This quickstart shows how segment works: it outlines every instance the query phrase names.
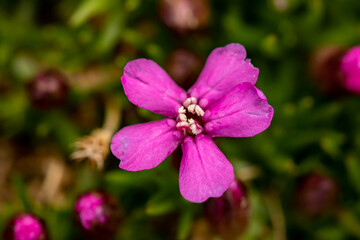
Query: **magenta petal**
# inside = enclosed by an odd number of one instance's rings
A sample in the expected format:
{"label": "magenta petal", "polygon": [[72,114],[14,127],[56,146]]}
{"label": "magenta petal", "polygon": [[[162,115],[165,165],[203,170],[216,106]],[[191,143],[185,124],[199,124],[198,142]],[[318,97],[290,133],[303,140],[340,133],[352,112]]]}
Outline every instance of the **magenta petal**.
{"label": "magenta petal", "polygon": [[171,119],[162,119],[162,120],[140,124],[129,126],[122,129],[114,135],[111,145],[111,151],[116,157],[120,159],[120,168],[130,171],[136,171],[154,168],[158,165],[177,148],[184,135],[179,131],[175,129],[176,122]]}
{"label": "magenta petal", "polygon": [[183,197],[189,201],[199,203],[204,201],[211,197],[220,197],[228,188],[234,178],[234,172],[233,167],[209,136],[200,134],[195,137],[195,140],[189,136],[185,138],[182,145],[183,155],[180,166],[179,183],[180,191]]}
{"label": "magenta petal", "polygon": [[251,137],[263,131],[269,127],[272,119],[274,110],[268,103],[265,96],[250,83],[242,83],[231,90],[231,91],[215,104],[210,107],[205,113],[203,120],[206,121],[205,130],[211,137]]}
{"label": "magenta petal", "polygon": [[203,100],[199,103],[201,107],[205,107],[224,96],[230,90],[239,84],[245,82],[256,83],[259,71],[257,68],[254,68],[249,59],[246,59],[246,50],[242,45],[233,43],[222,47],[214,49],[209,56],[203,69],[197,81],[189,90],[189,95]]}
{"label": "magenta petal", "polygon": [[343,57],[341,61],[341,66],[340,68],[344,78],[344,83],[346,88],[350,91],[355,93],[360,94],[360,46],[356,46],[356,47],[351,48]]}
{"label": "magenta petal", "polygon": [[161,114],[170,117],[174,117],[177,115],[177,111],[187,97],[186,91],[179,87],[161,67],[153,61],[146,59],[138,59],[129,62],[124,69],[124,73],[121,79],[124,89],[126,95],[131,102],[139,107],[149,110],[155,113]]}
{"label": "magenta petal", "polygon": [[259,97],[265,100],[267,100],[267,98],[263,92],[255,86],[255,88]]}

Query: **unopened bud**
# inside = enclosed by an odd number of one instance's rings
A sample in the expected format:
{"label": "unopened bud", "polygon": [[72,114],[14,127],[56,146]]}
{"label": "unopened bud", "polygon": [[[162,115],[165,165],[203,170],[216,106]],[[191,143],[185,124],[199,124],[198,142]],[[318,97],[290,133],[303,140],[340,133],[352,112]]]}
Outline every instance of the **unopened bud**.
{"label": "unopened bud", "polygon": [[245,187],[239,180],[234,180],[231,184],[229,188],[221,197],[217,198],[212,198],[208,200],[205,204],[205,213],[215,232],[223,238],[228,240],[235,239],[243,233],[247,227],[250,214],[249,204]]}
{"label": "unopened bud", "polygon": [[183,49],[179,49],[172,52],[167,62],[167,71],[172,78],[173,78],[176,83],[185,89],[187,89],[192,86],[195,82],[202,68],[203,64],[200,58],[190,51]]}
{"label": "unopened bud", "polygon": [[312,56],[310,62],[310,67],[311,73],[313,77],[314,83],[319,90],[327,95],[340,95],[344,92],[343,78],[340,71],[340,64],[341,58],[344,53],[344,49],[335,45],[331,45],[322,47],[316,50]]}
{"label": "unopened bud", "polygon": [[43,109],[49,109],[58,107],[62,105],[66,100],[68,92],[68,86],[66,82],[65,76],[59,72],[54,70],[46,70],[35,77],[32,81],[28,83],[27,88],[28,94],[30,99],[34,106]]}
{"label": "unopened bud", "polygon": [[345,88],[349,91],[357,94],[360,95],[360,46],[356,46],[346,52],[341,61],[341,71],[344,78],[344,82]]}
{"label": "unopened bud", "polygon": [[296,188],[295,199],[296,206],[296,210],[301,214],[311,217],[316,217],[330,211],[334,206],[336,202],[336,198],[338,193],[338,189],[337,185],[334,180],[327,176],[321,174],[313,173],[303,177],[299,182]]}
{"label": "unopened bud", "polygon": [[208,0],[160,0],[160,16],[164,23],[169,27],[179,33],[183,33],[196,30],[203,28],[208,25],[210,12],[210,8]]}
{"label": "unopened bud", "polygon": [[108,239],[115,235],[121,220],[121,211],[119,206],[116,200],[112,197],[106,193],[102,191],[91,191],[84,194],[79,197],[75,205],[75,220],[80,226],[83,231],[84,235],[89,239]]}
{"label": "unopened bud", "polygon": [[36,217],[32,214],[28,213],[23,213],[14,216],[7,224],[4,231],[3,236],[3,240],[48,240],[49,238],[46,229],[44,221]]}

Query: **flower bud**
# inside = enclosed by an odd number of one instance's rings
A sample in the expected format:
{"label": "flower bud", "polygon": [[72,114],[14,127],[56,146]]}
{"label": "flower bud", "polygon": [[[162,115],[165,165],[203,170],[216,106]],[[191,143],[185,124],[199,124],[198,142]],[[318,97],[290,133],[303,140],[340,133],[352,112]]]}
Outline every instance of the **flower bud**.
{"label": "flower bud", "polygon": [[170,56],[167,62],[167,66],[166,70],[172,78],[177,84],[185,89],[187,89],[194,84],[197,78],[201,71],[203,64],[200,58],[193,53],[187,50],[183,49],[178,49],[173,51]]}
{"label": "flower bud", "polygon": [[206,27],[208,24],[210,12],[210,9],[208,0],[160,0],[160,16],[164,23],[169,27],[179,33],[183,33],[200,29]]}
{"label": "flower bud", "polygon": [[344,53],[344,49],[338,46],[334,45],[328,45],[330,46],[325,46],[318,49],[315,52],[312,56],[310,62],[310,70],[314,80],[315,86],[322,92],[327,95],[340,95],[345,92],[343,84],[343,79],[340,70],[340,66],[341,58]]}
{"label": "flower bud", "polygon": [[3,240],[45,240],[49,239],[45,226],[44,222],[37,217],[29,213],[21,213],[23,214],[16,215],[8,222],[5,228],[3,235]]}
{"label": "flower bud", "polygon": [[334,180],[327,176],[317,173],[313,173],[303,177],[299,182],[296,188],[295,198],[296,208],[297,211],[302,214],[309,217],[317,217],[327,212],[333,208],[335,204],[338,191],[337,185]]}
{"label": "flower bud", "polygon": [[234,180],[231,184],[229,188],[221,197],[217,198],[212,198],[208,200],[205,204],[205,214],[207,217],[215,232],[221,236],[225,239],[234,239],[240,235],[244,232],[247,226],[250,214],[249,204],[245,187],[239,180]]}
{"label": "flower bud", "polygon": [[341,71],[343,75],[344,79],[344,83],[347,90],[351,92],[353,92],[359,95],[360,95],[360,46],[355,46],[357,47],[354,47],[348,51],[346,53],[341,60]]}
{"label": "flower bud", "polygon": [[27,88],[28,94],[30,99],[34,106],[43,109],[49,109],[61,106],[66,100],[68,92],[68,86],[66,82],[65,76],[59,72],[54,70],[46,70],[35,77],[32,81],[28,83]]}
{"label": "flower bud", "polygon": [[83,231],[84,235],[89,239],[107,239],[112,237],[116,232],[120,223],[121,219],[121,213],[120,208],[116,200],[103,191],[91,191],[84,194],[79,197],[75,205],[75,220],[79,225]]}

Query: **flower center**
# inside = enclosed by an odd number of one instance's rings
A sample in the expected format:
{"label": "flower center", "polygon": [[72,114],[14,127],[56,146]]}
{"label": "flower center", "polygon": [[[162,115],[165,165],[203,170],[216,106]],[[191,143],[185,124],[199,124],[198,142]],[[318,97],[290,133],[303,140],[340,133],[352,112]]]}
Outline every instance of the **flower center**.
{"label": "flower center", "polygon": [[187,133],[191,135],[195,135],[200,134],[203,130],[202,123],[203,123],[201,118],[204,114],[204,110],[197,104],[198,100],[194,97],[189,97],[191,98],[187,98],[183,103],[183,106],[182,106],[178,109],[177,124],[176,126],[178,130],[182,130],[185,134]]}

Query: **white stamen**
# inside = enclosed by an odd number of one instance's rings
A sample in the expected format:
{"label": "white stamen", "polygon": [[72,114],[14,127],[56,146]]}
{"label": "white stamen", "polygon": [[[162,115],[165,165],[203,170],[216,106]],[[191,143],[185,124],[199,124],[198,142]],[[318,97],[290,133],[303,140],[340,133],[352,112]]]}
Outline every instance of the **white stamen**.
{"label": "white stamen", "polygon": [[198,116],[204,116],[204,112],[202,108],[198,105],[195,106],[195,111]]}
{"label": "white stamen", "polygon": [[192,104],[187,107],[187,108],[189,112],[195,114],[195,107],[198,105]]}
{"label": "white stamen", "polygon": [[179,118],[181,122],[186,122],[187,120],[187,118],[185,114],[179,114]]}
{"label": "white stamen", "polygon": [[178,109],[178,113],[181,114],[185,114],[186,112],[186,108],[185,110],[184,106],[182,106]]}
{"label": "white stamen", "polygon": [[204,114],[204,112],[202,108],[198,105],[197,104],[198,101],[197,100],[195,97],[192,97],[188,98],[184,101],[183,106],[185,107],[183,110],[181,107],[178,111],[179,113],[183,113],[184,110],[186,107],[188,111],[193,114],[197,114],[199,116],[203,116]]}
{"label": "white stamen", "polygon": [[191,103],[196,104],[197,104],[197,99],[194,97],[189,98],[191,99]]}
{"label": "white stamen", "polygon": [[192,99],[188,98],[183,102],[183,106],[185,106],[186,108],[191,104],[191,100]]}
{"label": "white stamen", "polygon": [[195,120],[194,122],[194,118],[193,120],[192,118],[188,120],[189,124],[190,124],[190,128],[191,132],[195,135],[200,134],[203,130],[203,129]]}
{"label": "white stamen", "polygon": [[186,131],[190,131],[195,135],[199,134],[203,131],[203,127],[196,121],[193,118],[187,119],[188,116],[186,115],[187,111],[190,113],[195,114],[200,117],[204,116],[204,110],[197,104],[198,100],[194,97],[189,97],[191,98],[188,98],[184,101],[183,106],[178,109],[178,115],[177,119],[178,123],[176,125],[177,129],[183,131],[186,135]]}
{"label": "white stamen", "polygon": [[197,99],[195,97],[191,97],[189,98],[188,98],[184,101],[183,106],[185,106],[187,108],[189,105],[193,104],[197,104]]}

